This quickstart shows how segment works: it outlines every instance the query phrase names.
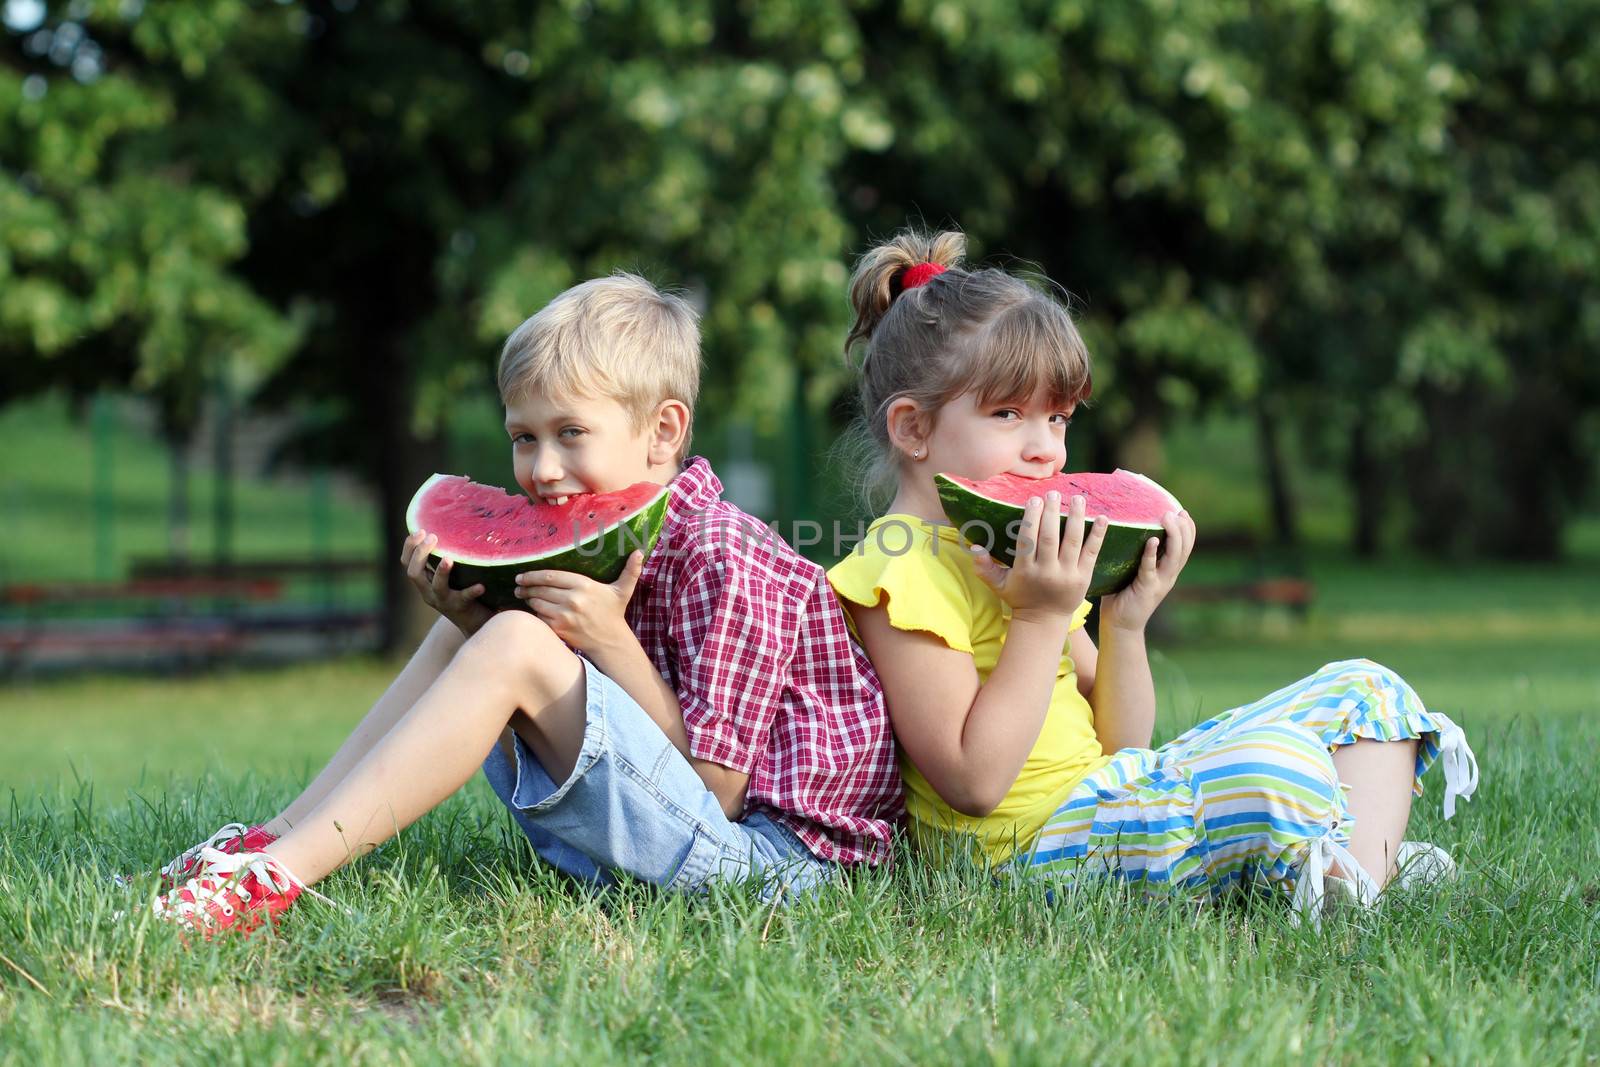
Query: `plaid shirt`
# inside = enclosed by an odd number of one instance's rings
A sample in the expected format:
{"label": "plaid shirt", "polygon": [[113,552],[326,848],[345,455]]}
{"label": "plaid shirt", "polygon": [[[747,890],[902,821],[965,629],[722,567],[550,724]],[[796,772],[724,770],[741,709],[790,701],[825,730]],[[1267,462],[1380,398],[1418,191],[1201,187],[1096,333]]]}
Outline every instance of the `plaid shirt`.
{"label": "plaid shirt", "polygon": [[876,863],[888,858],[891,828],[902,812],[903,800],[892,733],[880,683],[863,651],[851,639],[840,607],[822,569],[801,556],[763,523],[721,499],[722,485],[704,458],[691,457],[672,481],[660,538],[646,561],[627,611],[628,623],[657,669],[678,693],[692,755],[749,774],[746,811],[764,810],[791,830],[820,858],[845,863]]}

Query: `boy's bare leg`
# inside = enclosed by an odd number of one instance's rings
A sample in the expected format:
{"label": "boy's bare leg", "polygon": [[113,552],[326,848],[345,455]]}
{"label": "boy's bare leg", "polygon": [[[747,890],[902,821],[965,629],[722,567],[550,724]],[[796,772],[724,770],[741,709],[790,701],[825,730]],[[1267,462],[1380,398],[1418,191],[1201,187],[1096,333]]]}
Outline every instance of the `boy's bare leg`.
{"label": "boy's bare leg", "polygon": [[436,681],[304,819],[267,850],[308,885],[383,842],[457,791],[472,776],[509,724],[534,752],[553,779],[560,781],[570,774],[581,748],[586,722],[585,687],[582,663],[540,619],[526,612],[508,612],[497,615],[459,651]]}
{"label": "boy's bare leg", "polygon": [[1359,865],[1382,887],[1394,873],[1396,853],[1405,833],[1411,809],[1417,742],[1359,739],[1354,744],[1338,747],[1332,757],[1340,782],[1348,786],[1347,801],[1354,822],[1349,849]]}
{"label": "boy's bare leg", "polygon": [[416,702],[441,674],[465,642],[460,630],[448,620],[441,618],[435,624],[403,669],[310,784],[279,814],[263,825],[270,833],[280,837],[302,821]]}

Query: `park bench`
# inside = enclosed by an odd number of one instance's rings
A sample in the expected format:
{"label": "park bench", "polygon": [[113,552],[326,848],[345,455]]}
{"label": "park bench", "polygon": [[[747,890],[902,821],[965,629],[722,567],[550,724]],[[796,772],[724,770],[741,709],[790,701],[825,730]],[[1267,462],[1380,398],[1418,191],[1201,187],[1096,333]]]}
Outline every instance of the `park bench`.
{"label": "park bench", "polygon": [[218,658],[237,648],[240,635],[221,613],[240,604],[274,602],[282,593],[280,579],[204,577],[191,579],[133,579],[117,582],[73,581],[15,583],[0,588],[0,655],[9,673],[37,661],[101,660],[159,653],[186,661]]}
{"label": "park bench", "polygon": [[1226,528],[1201,534],[1200,547],[1205,553],[1239,557],[1243,562],[1240,578],[1192,582],[1181,580],[1173,591],[1174,601],[1187,604],[1238,604],[1258,608],[1284,608],[1303,620],[1315,598],[1315,584],[1304,576],[1304,565],[1298,550],[1265,544],[1254,531],[1244,528]]}
{"label": "park bench", "polygon": [[355,576],[366,576],[373,573],[374,562],[367,557],[290,558],[253,558],[246,560],[220,562],[187,560],[168,557],[134,558],[129,569],[132,579],[167,580],[239,580],[313,578],[337,582]]}
{"label": "park bench", "polygon": [[1252,605],[1285,607],[1303,615],[1307,613],[1315,595],[1315,585],[1307,579],[1295,577],[1276,577],[1232,582],[1215,582],[1186,585],[1180,583],[1173,592],[1178,602],[1198,604],[1241,603]]}
{"label": "park bench", "polygon": [[333,590],[318,603],[285,603],[289,581],[297,576],[337,582],[337,576],[372,573],[370,560],[266,560],[222,564],[137,560],[128,580],[18,583],[0,587],[0,666],[9,674],[39,666],[103,665],[115,661],[161,662],[189,666],[210,663],[271,647],[311,654],[335,648],[369,645],[376,633],[377,617],[374,610],[337,605]]}

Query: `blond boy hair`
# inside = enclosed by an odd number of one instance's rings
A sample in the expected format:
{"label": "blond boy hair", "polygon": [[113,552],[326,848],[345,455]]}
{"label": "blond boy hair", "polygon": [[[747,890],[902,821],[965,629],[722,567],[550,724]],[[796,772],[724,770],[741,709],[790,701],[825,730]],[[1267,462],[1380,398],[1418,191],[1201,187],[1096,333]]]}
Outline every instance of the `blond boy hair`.
{"label": "blond boy hair", "polygon": [[[606,396],[618,402],[629,414],[635,431],[641,428],[662,400],[677,399],[688,407],[691,427],[698,394],[701,364],[697,314],[684,298],[662,291],[638,275],[619,271],[611,276],[592,279],[567,289],[516,328],[506,341],[499,360],[498,387],[503,403],[519,400],[537,392],[558,396]],[[680,459],[689,447],[687,433]]]}

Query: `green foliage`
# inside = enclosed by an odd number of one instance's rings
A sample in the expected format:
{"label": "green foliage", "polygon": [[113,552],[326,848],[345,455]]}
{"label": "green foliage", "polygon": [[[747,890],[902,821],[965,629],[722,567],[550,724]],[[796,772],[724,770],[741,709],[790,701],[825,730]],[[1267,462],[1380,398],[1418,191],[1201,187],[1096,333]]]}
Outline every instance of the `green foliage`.
{"label": "green foliage", "polygon": [[[301,451],[355,466],[377,481],[393,510],[467,391],[486,391],[497,342],[530,311],[574,279],[626,267],[687,290],[704,306],[707,417],[751,422],[769,438],[849,392],[841,360],[846,262],[866,239],[918,217],[965,226],[979,251],[1005,251],[1037,264],[1072,290],[1099,363],[1091,449],[1111,460],[1130,431],[1224,407],[1299,427],[1309,454],[1347,470],[1361,508],[1381,509],[1386,469],[1448,470],[1413,487],[1420,535],[1437,544],[1434,515],[1460,516],[1462,547],[1540,555],[1554,543],[1505,543],[1493,516],[1512,507],[1553,531],[1591,485],[1600,313],[1590,282],[1600,264],[1600,64],[1595,1],[1473,4],[1452,0],[1307,5],[1300,0],[912,2],[546,4],[377,2],[111,4],[81,0],[10,36],[14,61],[0,71],[0,342],[9,390],[116,380],[177,392],[226,361],[274,403],[320,402]],[[1453,444],[1474,425],[1516,441],[1483,464]],[[1462,496],[1485,469],[1528,490],[1469,508]],[[85,40],[100,58],[80,69]]]}
{"label": "green foliage", "polygon": [[83,21],[58,21],[21,39],[25,56],[43,49],[31,72],[14,65],[0,69],[0,144],[7,165],[0,172],[0,350],[7,354],[0,382],[8,393],[24,392],[65,379],[81,389],[127,382],[168,395],[189,420],[205,382],[221,372],[237,377],[246,388],[272,374],[299,343],[299,329],[235,273],[248,245],[245,209],[228,188],[207,181],[190,160],[165,148],[180,121],[175,93],[145,71],[97,59],[89,66],[57,70],[44,37],[77,42],[71,56],[106,55],[89,35],[128,33],[152,54],[190,54],[229,25],[223,12],[188,11],[188,21],[163,11],[127,21],[86,6]]}

